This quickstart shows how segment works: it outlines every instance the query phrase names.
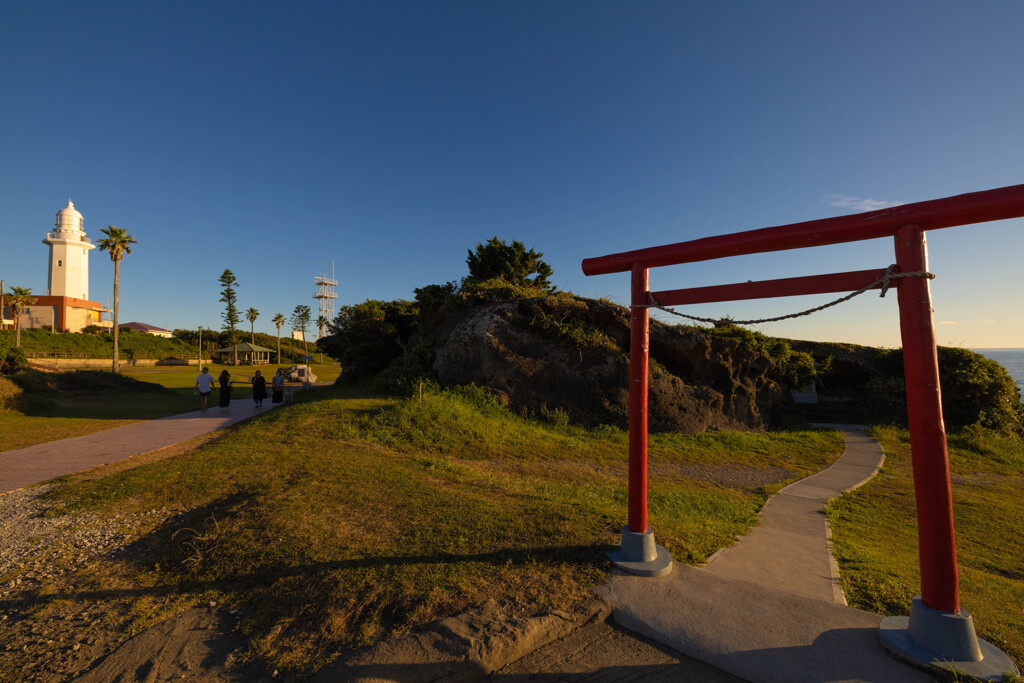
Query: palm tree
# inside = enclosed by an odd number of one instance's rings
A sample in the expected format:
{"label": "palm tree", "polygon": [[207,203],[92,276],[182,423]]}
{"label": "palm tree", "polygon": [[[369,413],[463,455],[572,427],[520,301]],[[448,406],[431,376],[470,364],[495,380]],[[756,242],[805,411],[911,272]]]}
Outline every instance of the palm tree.
{"label": "palm tree", "polygon": [[255,346],[254,335],[254,324],[259,315],[259,311],[253,307],[250,307],[246,312],[246,318],[250,321],[251,325],[251,342],[252,346]]}
{"label": "palm tree", "polygon": [[118,335],[119,291],[119,270],[120,262],[124,256],[132,253],[131,246],[137,242],[125,229],[111,225],[106,229],[100,229],[106,237],[98,241],[98,245],[101,251],[107,251],[115,266],[113,322],[113,358],[112,369],[114,373],[119,373],[119,339]]}
{"label": "palm tree", "polygon": [[281,313],[277,313],[272,320],[277,329],[277,363],[281,364],[280,347],[280,333],[281,327],[285,324],[286,320],[285,316]]}
{"label": "palm tree", "polygon": [[12,287],[10,294],[7,298],[11,317],[14,321],[16,334],[16,347],[20,347],[20,326],[19,317],[24,308],[35,303],[36,299],[31,294],[31,289],[22,287]]}

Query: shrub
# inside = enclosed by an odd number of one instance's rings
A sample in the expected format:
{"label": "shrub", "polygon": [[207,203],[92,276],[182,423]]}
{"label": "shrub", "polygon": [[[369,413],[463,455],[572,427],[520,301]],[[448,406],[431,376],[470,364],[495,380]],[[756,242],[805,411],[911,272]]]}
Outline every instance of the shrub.
{"label": "shrub", "polygon": [[401,356],[390,363],[373,381],[373,387],[387,394],[408,396],[416,392],[421,381],[433,383],[437,380],[431,366],[433,358],[433,345],[425,343],[417,345],[410,353]]}
{"label": "shrub", "polygon": [[22,348],[13,347],[0,352],[3,355],[0,358],[0,373],[11,375],[29,367],[27,357]]}
{"label": "shrub", "polygon": [[360,304],[343,306],[331,327],[332,335],[319,341],[318,345],[324,352],[341,361],[345,371],[343,375],[345,382],[371,378],[386,368],[394,361],[404,355],[408,349],[416,315],[415,305],[411,302],[402,300],[390,301],[368,300]]}
{"label": "shrub", "polygon": [[[943,415],[947,428],[958,429],[974,424],[1006,433],[1024,433],[1024,407],[1014,381],[999,363],[967,349],[946,347],[938,347],[938,356]],[[876,375],[866,383],[868,403],[880,417],[906,423],[906,395],[903,354],[899,349],[882,352],[878,358]]]}

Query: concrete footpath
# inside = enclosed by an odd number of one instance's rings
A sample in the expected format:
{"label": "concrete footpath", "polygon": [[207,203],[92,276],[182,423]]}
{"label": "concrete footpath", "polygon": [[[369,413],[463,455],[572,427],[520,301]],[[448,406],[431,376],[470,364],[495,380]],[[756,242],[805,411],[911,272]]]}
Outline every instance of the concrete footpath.
{"label": "concrete footpath", "polygon": [[597,591],[611,603],[615,622],[720,670],[754,682],[889,681],[897,682],[930,681],[934,678],[887,655],[878,641],[879,615],[846,606],[829,546],[829,530],[823,510],[827,501],[867,481],[878,471],[884,458],[880,446],[857,428],[835,424],[844,433],[847,449],[841,459],[827,470],[786,487],[766,504],[758,527],[736,545],[715,553],[704,568],[675,564],[670,574],[655,579],[618,574]]}
{"label": "concrete footpath", "polygon": [[271,403],[267,400],[262,408],[254,408],[250,400],[232,400],[232,405],[224,412],[215,405],[204,413],[197,411],[154,420],[140,422],[91,434],[0,452],[0,495],[63,475],[78,472],[170,446],[231,425],[271,409]]}

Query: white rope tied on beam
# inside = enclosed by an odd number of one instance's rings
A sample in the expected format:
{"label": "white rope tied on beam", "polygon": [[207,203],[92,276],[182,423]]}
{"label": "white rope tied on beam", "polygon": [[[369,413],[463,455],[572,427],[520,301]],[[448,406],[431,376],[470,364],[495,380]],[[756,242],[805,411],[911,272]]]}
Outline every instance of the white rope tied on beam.
{"label": "white rope tied on beam", "polygon": [[683,314],[658,304],[652,293],[648,292],[648,304],[636,306],[651,308],[656,308],[670,314],[691,320],[718,325],[728,324],[747,325],[774,322],[809,315],[844,302],[880,285],[880,297],[884,297],[890,287],[893,280],[914,277],[935,278],[935,274],[925,271],[917,271],[902,273],[896,272],[897,267],[894,263],[888,267],[883,275],[873,282],[858,290],[828,303],[800,312],[775,317],[756,320],[738,320],[707,318]]}

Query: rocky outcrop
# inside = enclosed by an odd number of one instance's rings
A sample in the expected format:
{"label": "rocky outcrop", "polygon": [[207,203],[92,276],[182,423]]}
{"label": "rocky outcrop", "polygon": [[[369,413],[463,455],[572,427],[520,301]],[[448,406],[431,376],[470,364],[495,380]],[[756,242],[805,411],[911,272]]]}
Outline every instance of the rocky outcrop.
{"label": "rocky outcrop", "polygon": [[[629,310],[615,304],[563,295],[496,303],[468,309],[451,317],[429,337],[434,347],[433,370],[443,386],[473,383],[487,388],[513,410],[540,414],[561,408],[573,422],[586,425],[611,424],[624,427],[628,424]],[[649,426],[653,431],[762,430],[767,424],[774,406],[789,400],[779,371],[773,363],[740,341],[652,321]]]}

